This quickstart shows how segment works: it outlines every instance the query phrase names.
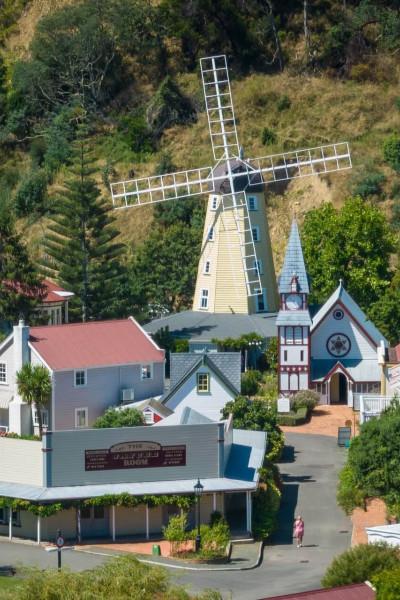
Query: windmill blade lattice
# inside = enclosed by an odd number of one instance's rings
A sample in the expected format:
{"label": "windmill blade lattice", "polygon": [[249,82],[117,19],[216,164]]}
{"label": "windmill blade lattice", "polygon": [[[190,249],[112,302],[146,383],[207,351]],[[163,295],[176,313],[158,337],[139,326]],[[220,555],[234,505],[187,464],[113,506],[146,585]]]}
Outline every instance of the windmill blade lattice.
{"label": "windmill blade lattice", "polygon": [[200,63],[206,109],[212,146],[215,161],[222,158],[239,157],[239,146],[228,69],[225,55],[201,58]]}

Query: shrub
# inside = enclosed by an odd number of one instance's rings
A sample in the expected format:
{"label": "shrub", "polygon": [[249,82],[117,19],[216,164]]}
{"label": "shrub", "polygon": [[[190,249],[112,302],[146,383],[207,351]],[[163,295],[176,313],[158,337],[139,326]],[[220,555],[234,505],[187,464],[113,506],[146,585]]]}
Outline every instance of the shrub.
{"label": "shrub", "polygon": [[309,413],[316,407],[319,402],[319,394],[312,390],[301,390],[294,395],[293,402],[293,406],[292,404],[294,410],[298,410],[300,408],[306,408],[308,413]]}
{"label": "shrub", "polygon": [[203,525],[200,530],[201,536],[201,555],[207,558],[217,558],[225,555],[227,546],[230,540],[230,532],[229,527],[224,519],[222,518],[216,520],[212,526]]}
{"label": "shrub", "polygon": [[356,507],[365,507],[365,495],[356,483],[354,472],[350,465],[346,464],[341,471],[339,475],[339,482],[337,492],[337,504],[344,510],[346,514],[350,514]]}
{"label": "shrub", "polygon": [[393,569],[387,569],[376,574],[371,578],[371,582],[376,590],[376,596],[377,600],[398,600],[400,597],[400,567]]}
{"label": "shrub", "polygon": [[17,216],[22,217],[34,213],[41,213],[45,212],[47,195],[47,176],[44,170],[40,169],[31,171],[24,176],[16,192],[15,199],[15,208]]}
{"label": "shrub", "polygon": [[307,421],[308,411],[306,407],[300,407],[294,411],[288,413],[278,414],[278,417],[277,417],[279,425],[284,426],[296,426],[304,424]]}
{"label": "shrub", "polygon": [[400,567],[399,554],[399,550],[384,543],[378,544],[360,544],[348,550],[336,557],[328,568],[322,580],[323,587],[332,587],[356,583],[361,583],[369,579],[374,575],[386,569],[394,569]]}
{"label": "shrub", "polygon": [[378,172],[371,172],[368,174],[355,185],[354,190],[354,195],[360,196],[364,199],[372,195],[376,195],[380,196],[382,193],[382,186],[385,181],[385,177],[382,173]]}
{"label": "shrub", "polygon": [[268,479],[266,486],[266,490],[260,487],[254,495],[253,500],[253,522],[252,524],[254,536],[258,539],[266,539],[273,533],[277,526],[277,517],[280,505],[281,493],[275,482],[271,479]]}
{"label": "shrub", "polygon": [[184,512],[180,515],[171,516],[167,526],[163,528],[163,534],[165,539],[170,542],[172,554],[177,554],[181,549],[183,544],[187,542],[191,538],[191,534],[187,530],[187,516]]}
{"label": "shrub", "polygon": [[257,394],[259,387],[260,381],[262,380],[262,376],[260,372],[256,370],[249,370],[241,375],[241,393],[246,396],[253,396]]}
{"label": "shrub", "polygon": [[148,106],[146,114],[146,118],[148,126],[155,137],[160,137],[165,129],[177,124],[182,124],[191,123],[196,121],[196,112],[190,100],[184,96],[178,86],[169,75],[163,81]]}
{"label": "shrub", "polygon": [[280,112],[287,110],[291,107],[291,101],[290,99],[287,95],[283,95],[278,99],[277,104],[277,110]]}
{"label": "shrub", "polygon": [[356,81],[361,82],[367,81],[371,79],[372,70],[370,66],[366,64],[361,63],[353,66],[350,71],[350,78]]}
{"label": "shrub", "polygon": [[277,338],[270,338],[268,345],[265,351],[265,355],[269,370],[276,371],[278,364],[278,342]]}
{"label": "shrub", "polygon": [[121,118],[118,127],[119,131],[122,133],[124,141],[126,142],[131,150],[136,153],[150,153],[154,151],[154,142],[152,134],[142,114],[134,114],[132,115],[127,115]]}
{"label": "shrub", "polygon": [[134,408],[126,408],[124,409],[108,408],[102,416],[98,417],[93,424],[93,428],[104,428],[127,427],[131,427],[145,425],[144,417],[141,412]]}
{"label": "shrub", "polygon": [[268,436],[268,447],[266,457],[271,463],[276,462],[280,459],[284,448],[285,439],[284,433],[278,428],[272,432]]}
{"label": "shrub", "polygon": [[275,133],[271,129],[264,127],[266,128],[263,128],[261,136],[261,140],[263,145],[272,145],[277,142],[277,137]]}
{"label": "shrub", "polygon": [[393,134],[384,141],[383,147],[383,153],[384,159],[395,171],[400,172],[400,136],[397,134]]}
{"label": "shrub", "polygon": [[400,111],[400,97],[398,97],[396,98],[394,103],[396,108]]}

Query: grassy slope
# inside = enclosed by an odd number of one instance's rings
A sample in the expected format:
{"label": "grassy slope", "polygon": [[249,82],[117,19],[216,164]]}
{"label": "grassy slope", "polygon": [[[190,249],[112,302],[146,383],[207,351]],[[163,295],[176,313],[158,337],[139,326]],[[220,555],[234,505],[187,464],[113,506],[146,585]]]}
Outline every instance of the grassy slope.
{"label": "grassy slope", "polygon": [[[292,182],[286,187],[268,190],[268,212],[272,241],[278,269],[281,263],[284,246],[281,239],[286,236],[291,217],[296,213],[300,221],[306,211],[326,201],[332,201],[338,206],[348,194],[353,180],[368,172],[373,164],[388,176],[386,187],[387,199],[383,205],[387,211],[390,206],[390,193],[394,175],[382,162],[382,142],[388,134],[400,128],[400,112],[395,106],[395,100],[398,95],[398,67],[385,65],[385,73],[389,71],[393,83],[377,83],[333,80],[326,77],[291,76],[287,73],[274,76],[252,75],[242,80],[233,81],[232,88],[238,123],[239,138],[247,156],[262,156],[285,150],[301,148],[338,141],[350,141],[354,167],[352,171],[321,178],[308,178]],[[175,127],[167,131],[163,137],[160,150],[169,154],[179,170],[212,164],[210,144],[205,113],[201,113],[197,123],[189,127]],[[153,174],[160,155],[153,155],[138,163],[134,162],[130,153],[116,142],[111,128],[96,138],[96,152],[100,166],[108,159],[116,160],[115,167],[119,178],[126,178],[133,167],[136,176]],[[74,0],[34,0],[20,20],[19,29],[9,40],[9,49],[13,55],[25,53],[38,19],[52,7],[68,3]],[[121,231],[121,239],[129,245],[134,245],[144,240],[151,226],[152,210],[148,208],[117,212],[117,221]],[[185,75],[180,78],[181,87],[201,102],[201,84],[198,75]],[[271,129],[277,134],[278,144],[265,148],[261,142],[261,133],[264,126]],[[43,235],[44,222],[29,227],[28,237],[33,244]],[[287,111],[278,112],[277,99],[284,94],[290,98],[291,106]],[[102,185],[105,195],[109,191]]]}

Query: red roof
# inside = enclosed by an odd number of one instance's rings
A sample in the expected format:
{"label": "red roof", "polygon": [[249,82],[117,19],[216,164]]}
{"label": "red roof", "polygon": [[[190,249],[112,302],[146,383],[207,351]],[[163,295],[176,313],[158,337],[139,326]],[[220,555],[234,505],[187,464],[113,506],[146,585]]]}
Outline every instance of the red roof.
{"label": "red roof", "polygon": [[30,344],[50,368],[56,370],[63,370],[138,363],[159,362],[164,360],[164,352],[154,343],[133,318],[121,320],[103,321],[36,327],[30,329]]}
{"label": "red roof", "polygon": [[64,302],[66,298],[74,296],[73,292],[69,292],[56,284],[50,280],[46,279],[42,281],[45,287],[47,292],[45,296],[42,300],[42,303]]}
{"label": "red roof", "polygon": [[267,600],[374,600],[376,596],[374,590],[368,585],[364,583],[337,587],[329,589],[322,589],[286,595],[283,595],[271,597]]}

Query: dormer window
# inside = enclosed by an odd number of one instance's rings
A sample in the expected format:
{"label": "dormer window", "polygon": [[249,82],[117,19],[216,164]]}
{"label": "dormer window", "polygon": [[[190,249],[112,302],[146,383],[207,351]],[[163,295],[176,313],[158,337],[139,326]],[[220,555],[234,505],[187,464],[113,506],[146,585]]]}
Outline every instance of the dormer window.
{"label": "dormer window", "polygon": [[290,285],[291,287],[291,292],[297,292],[299,291],[299,287],[298,278],[296,274],[293,274]]}

